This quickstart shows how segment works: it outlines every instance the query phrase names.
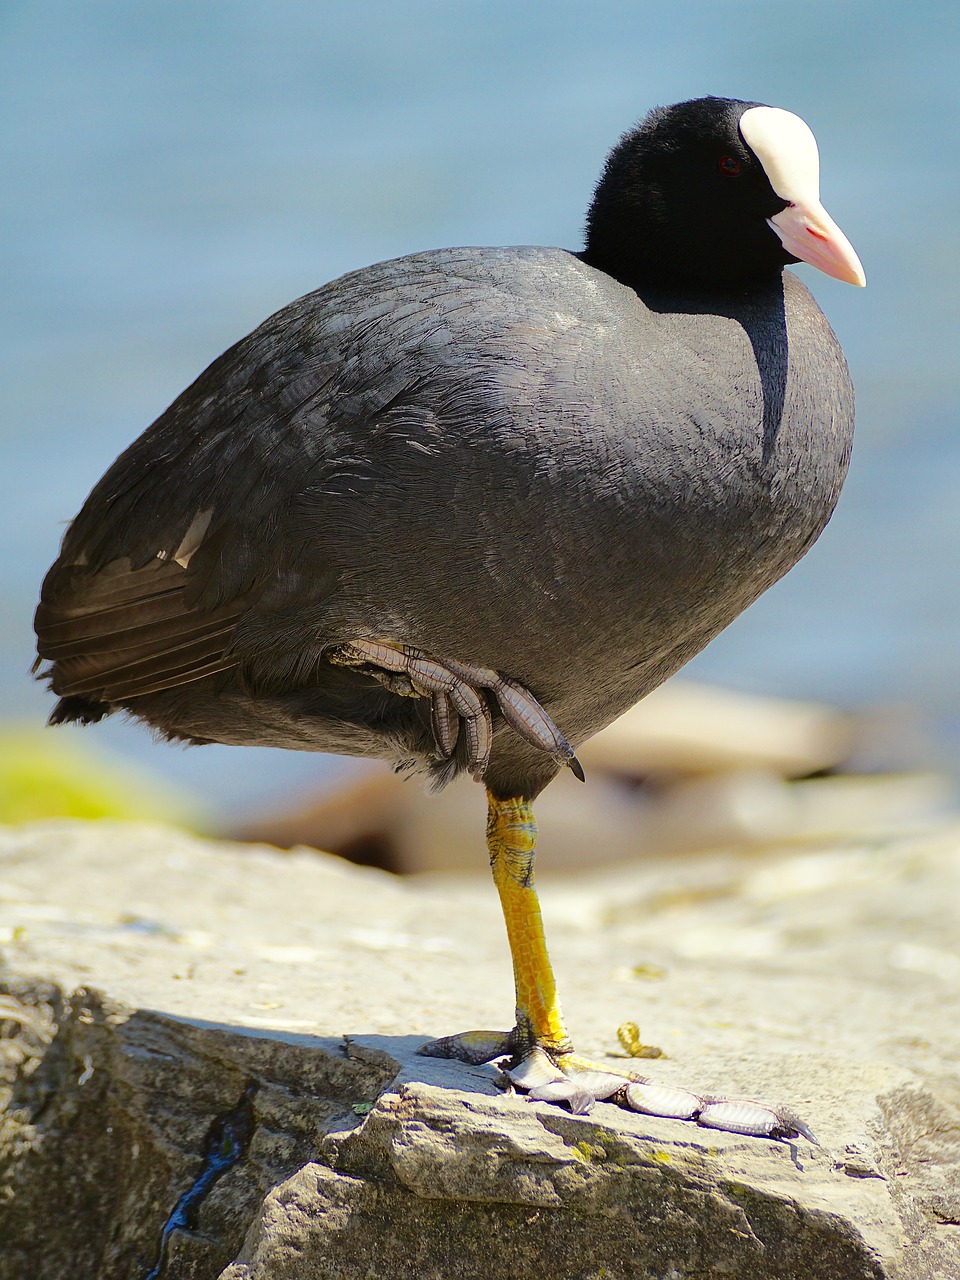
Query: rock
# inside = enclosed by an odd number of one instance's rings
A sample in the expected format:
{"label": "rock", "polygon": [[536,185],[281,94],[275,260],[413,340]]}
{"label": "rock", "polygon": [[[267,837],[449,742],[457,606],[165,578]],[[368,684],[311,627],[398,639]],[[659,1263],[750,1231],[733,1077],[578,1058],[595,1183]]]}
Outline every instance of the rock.
{"label": "rock", "polygon": [[851,842],[651,862],[544,885],[544,911],[568,1016],[582,1050],[616,1063],[614,1026],[633,1017],[671,1056],[641,1067],[659,1079],[786,1101],[815,1127],[822,1147],[748,1139],[599,1105],[586,1117],[501,1092],[496,1071],[415,1056],[425,1037],[509,1021],[509,966],[493,888],[479,879],[400,880],[323,856],[202,842],[171,830],[113,823],[50,823],[0,834],[0,932],[5,954],[0,1012],[4,1112],[0,1128],[0,1279],[39,1280],[311,1280],[315,1277],[439,1280],[546,1274],[557,1280],[706,1280],[843,1280],[868,1276],[912,1280],[960,1274],[960,956],[955,905],[960,895],[960,832],[955,828]]}

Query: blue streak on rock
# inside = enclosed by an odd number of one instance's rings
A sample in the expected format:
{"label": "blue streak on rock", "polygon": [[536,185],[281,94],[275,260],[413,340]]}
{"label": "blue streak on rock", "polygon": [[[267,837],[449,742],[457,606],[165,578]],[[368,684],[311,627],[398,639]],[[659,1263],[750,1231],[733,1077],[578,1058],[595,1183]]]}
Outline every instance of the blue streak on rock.
{"label": "blue streak on rock", "polygon": [[144,1280],[161,1280],[165,1265],[169,1240],[176,1229],[196,1230],[199,1209],[203,1201],[220,1177],[238,1162],[249,1144],[254,1128],[253,1099],[258,1087],[252,1082],[245,1090],[236,1107],[216,1117],[212,1123],[205,1140],[201,1171],[192,1185],[178,1200],[163,1229],[157,1262]]}

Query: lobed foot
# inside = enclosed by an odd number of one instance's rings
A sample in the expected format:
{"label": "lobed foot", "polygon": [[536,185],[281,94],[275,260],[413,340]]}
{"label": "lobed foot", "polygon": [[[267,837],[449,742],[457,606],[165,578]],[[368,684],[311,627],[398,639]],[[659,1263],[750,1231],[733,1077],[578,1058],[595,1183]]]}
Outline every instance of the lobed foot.
{"label": "lobed foot", "polygon": [[608,1100],[630,1110],[659,1117],[693,1121],[702,1126],[748,1136],[790,1140],[802,1136],[815,1145],[820,1145],[809,1127],[789,1109],[755,1101],[702,1094],[677,1086],[657,1083],[633,1072],[614,1070],[573,1053],[550,1053],[539,1045],[517,1052],[517,1032],[475,1031],[428,1042],[418,1051],[421,1055],[454,1059],[475,1065],[511,1055],[511,1061],[502,1069],[507,1079],[533,1100],[567,1104],[574,1114],[587,1114],[596,1101]]}
{"label": "lobed foot", "polygon": [[437,749],[442,759],[450,759],[463,732],[466,740],[468,768],[476,780],[482,780],[488,766],[493,739],[493,719],[485,692],[491,694],[506,722],[530,744],[546,752],[584,781],[583,771],[571,746],[538,702],[524,687],[491,669],[446,659],[437,659],[412,646],[381,641],[356,640],[329,650],[328,657],[334,664],[359,668],[399,695],[431,699],[431,725]]}

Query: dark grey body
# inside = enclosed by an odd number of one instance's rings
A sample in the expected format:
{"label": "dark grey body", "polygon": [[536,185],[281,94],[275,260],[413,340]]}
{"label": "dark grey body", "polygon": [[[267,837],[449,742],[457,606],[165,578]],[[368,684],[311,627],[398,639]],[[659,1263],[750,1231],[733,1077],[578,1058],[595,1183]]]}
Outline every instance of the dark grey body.
{"label": "dark grey body", "polygon": [[[389,262],[350,275],[288,306],[218,360],[110,469],[65,537],[60,559],[46,581],[37,628],[64,718],[90,718],[121,705],[174,737],[380,756],[441,768],[432,744],[427,703],[389,693],[368,677],[324,662],[324,647],[359,638],[404,641],[434,655],[494,668],[529,688],[575,747],[671,675],[802,556],[829,520],[846,473],[853,428],[852,390],[842,354],[821,311],[793,274],[716,296],[637,293],[560,249],[447,249]],[[500,793],[535,795],[559,767],[498,720],[487,784]],[[171,560],[198,511],[212,511],[205,542],[184,567]]]}

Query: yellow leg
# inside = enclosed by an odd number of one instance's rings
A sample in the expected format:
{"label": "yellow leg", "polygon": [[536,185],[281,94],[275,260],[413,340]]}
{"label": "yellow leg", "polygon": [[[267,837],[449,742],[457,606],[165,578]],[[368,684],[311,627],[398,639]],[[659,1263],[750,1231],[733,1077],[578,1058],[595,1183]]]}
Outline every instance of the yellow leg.
{"label": "yellow leg", "polygon": [[[417,1050],[422,1056],[451,1059],[475,1065],[510,1058],[501,1068],[511,1083],[536,1101],[566,1103],[575,1114],[587,1113],[595,1101],[608,1100],[643,1114],[696,1121],[702,1126],[761,1137],[791,1139],[801,1135],[817,1143],[808,1126],[787,1109],[753,1101],[705,1095],[675,1085],[659,1085],[636,1073],[575,1055],[564,1021],[546,945],[539,903],[534,886],[534,865],[537,830],[530,802],[520,798],[499,799],[488,791],[489,810],[487,836],[493,876],[500,896],[512,958],[516,991],[516,1026],[513,1031],[472,1031],[429,1041]],[[638,1038],[635,1027],[626,1038],[631,1047]]]}
{"label": "yellow leg", "polygon": [[517,1039],[528,1047],[537,1044],[552,1053],[563,1054],[572,1051],[572,1044],[564,1022],[545,939],[539,902],[534,885],[534,865],[537,830],[531,804],[521,798],[499,799],[488,792],[487,840],[494,880],[500,897],[513,964],[516,992]]}

